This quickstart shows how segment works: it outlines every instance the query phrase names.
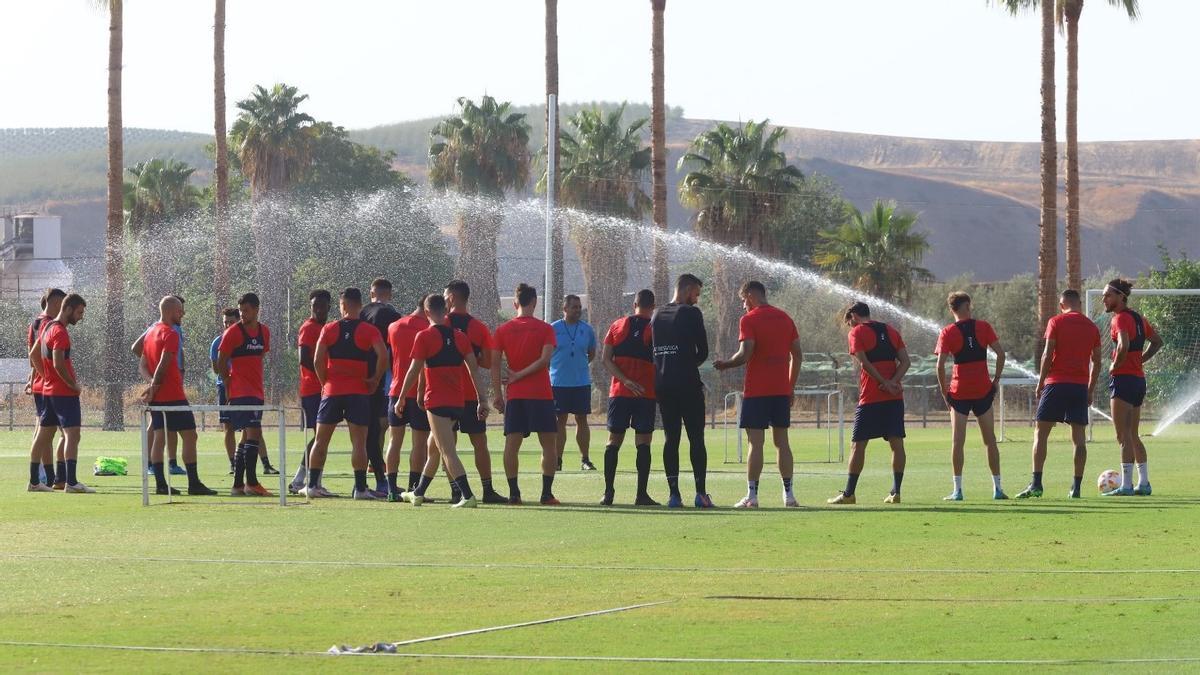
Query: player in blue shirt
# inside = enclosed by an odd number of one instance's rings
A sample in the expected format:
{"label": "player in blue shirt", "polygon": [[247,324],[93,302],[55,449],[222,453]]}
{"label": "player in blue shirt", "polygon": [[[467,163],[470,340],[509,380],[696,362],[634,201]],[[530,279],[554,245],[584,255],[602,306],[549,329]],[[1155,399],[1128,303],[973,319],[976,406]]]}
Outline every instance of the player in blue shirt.
{"label": "player in blue shirt", "polygon": [[582,319],[582,305],[579,296],[571,294],[564,297],[563,318],[552,323],[557,342],[550,364],[550,375],[558,424],[557,445],[558,470],[561,470],[566,440],[566,424],[569,416],[574,415],[577,429],[576,438],[581,456],[581,470],[588,471],[596,470],[589,457],[590,433],[588,417],[591,411],[591,380],[589,366],[595,356],[597,345],[596,336],[591,326]]}

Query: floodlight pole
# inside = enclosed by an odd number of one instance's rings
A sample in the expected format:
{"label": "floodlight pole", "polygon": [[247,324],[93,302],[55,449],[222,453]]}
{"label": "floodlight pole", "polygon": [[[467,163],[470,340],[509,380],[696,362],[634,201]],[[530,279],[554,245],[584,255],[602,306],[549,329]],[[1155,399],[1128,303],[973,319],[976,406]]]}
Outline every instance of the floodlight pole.
{"label": "floodlight pole", "polygon": [[554,236],[554,221],[556,170],[556,144],[551,136],[557,127],[557,98],[555,94],[548,94],[547,99],[547,127],[548,131],[547,154],[547,188],[545,240],[545,270],[542,307],[544,320],[549,323],[553,318],[552,314],[554,302],[549,296],[550,287],[553,283],[554,250],[553,246]]}

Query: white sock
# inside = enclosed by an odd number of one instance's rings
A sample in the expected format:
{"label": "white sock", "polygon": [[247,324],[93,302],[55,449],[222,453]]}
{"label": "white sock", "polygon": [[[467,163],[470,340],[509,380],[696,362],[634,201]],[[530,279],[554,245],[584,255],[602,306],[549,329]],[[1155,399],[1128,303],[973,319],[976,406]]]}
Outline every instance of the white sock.
{"label": "white sock", "polygon": [[1121,478],[1120,489],[1132,488],[1133,465],[1132,463],[1121,463]]}
{"label": "white sock", "polygon": [[1001,477],[998,473],[992,476],[993,487],[995,492],[1002,492],[1001,483]]}
{"label": "white sock", "polygon": [[758,481],[754,480],[747,480],[748,488],[747,496],[753,499],[757,499]]}
{"label": "white sock", "polygon": [[1138,486],[1144,487],[1149,485],[1148,470],[1148,462],[1137,463],[1138,481]]}
{"label": "white sock", "polygon": [[962,475],[953,475],[953,486],[954,492],[958,493],[962,491]]}

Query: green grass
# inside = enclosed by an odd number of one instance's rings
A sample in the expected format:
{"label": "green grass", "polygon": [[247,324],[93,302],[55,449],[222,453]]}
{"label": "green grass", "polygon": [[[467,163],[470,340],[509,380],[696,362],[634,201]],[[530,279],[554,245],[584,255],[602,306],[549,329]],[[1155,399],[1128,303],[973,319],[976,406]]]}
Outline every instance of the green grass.
{"label": "green grass", "polygon": [[[798,496],[807,509],[783,510],[774,465],[764,470],[761,511],[735,512],[727,507],[744,493],[744,467],[721,461],[721,434],[710,431],[710,491],[721,509],[713,512],[594,508],[603,478],[578,472],[573,447],[555,488],[565,507],[489,507],[471,511],[333,499],[281,508],[272,500],[194,499],[142,508],[139,477],[84,479],[100,491],[97,495],[26,494],[27,432],[0,433],[0,566],[7,590],[0,598],[0,642],[263,649],[269,654],[128,651],[0,645],[0,671],[226,671],[405,670],[562,672],[767,669],[796,671],[800,664],[725,664],[324,657],[311,655],[333,645],[390,642],[648,602],[671,601],[651,608],[412,645],[401,650],[419,654],[827,659],[1065,659],[1200,658],[1199,527],[1200,501],[1195,492],[1197,427],[1177,427],[1149,443],[1155,497],[1105,500],[1095,496],[1094,476],[1119,464],[1110,428],[1098,426],[1082,502],[1065,500],[1070,471],[1066,431],[1055,433],[1046,472],[1047,497],[1033,502],[992,503],[983,452],[969,439],[965,503],[942,503],[950,487],[946,429],[911,429],[903,505],[880,504],[891,483],[886,447],[871,447],[856,507],[828,508],[823,501],[843,486],[844,466],[817,462],[797,465]],[[1006,488],[1012,495],[1028,481],[1028,428],[1009,430],[1021,440],[1002,444]],[[137,458],[137,435],[85,431],[82,464],[102,453]],[[212,487],[228,488],[223,451],[211,432],[202,438],[201,470]],[[920,671],[1013,670],[1017,665],[926,664],[873,668]],[[825,432],[794,432],[802,460],[825,456]],[[330,488],[346,494],[350,485],[345,451],[330,457]],[[538,479],[534,443],[522,452],[523,492],[536,496]],[[633,490],[632,447],[624,448],[617,500],[628,503]],[[666,500],[658,442],[651,493]],[[1155,671],[1200,671],[1200,661],[1152,664]],[[439,478],[430,494],[445,498],[446,482]],[[1072,668],[1092,672],[1103,665],[1084,661]],[[1103,570],[1161,570],[1155,573],[1096,573]],[[717,599],[734,595],[790,599]],[[684,485],[691,481],[684,449]]]}

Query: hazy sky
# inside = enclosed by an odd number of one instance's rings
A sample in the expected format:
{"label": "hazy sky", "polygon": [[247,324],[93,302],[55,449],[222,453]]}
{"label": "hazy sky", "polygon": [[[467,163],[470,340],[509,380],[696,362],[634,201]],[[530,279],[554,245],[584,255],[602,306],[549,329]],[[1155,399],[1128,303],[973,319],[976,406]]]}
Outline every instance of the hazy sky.
{"label": "hazy sky", "polygon": [[[671,0],[666,11],[666,99],[692,117],[734,120],[769,117],[776,123],[814,128],[920,137],[1036,141],[1039,134],[1039,30],[1035,15],[1013,18],[984,0]],[[226,58],[229,109],[257,83],[289,82],[311,96],[306,109],[316,117],[354,128],[449,113],[457,96],[487,93],[522,104],[544,101],[544,2],[537,0],[228,0]],[[1200,2],[1193,0],[1142,0],[1142,17],[1134,23],[1103,0],[1089,1],[1081,22],[1080,138],[1084,140],[1200,138],[1200,92],[1194,36],[1200,21]],[[90,0],[0,0],[0,127],[104,126],[108,19]],[[212,2],[208,0],[125,0],[124,125],[212,132]],[[560,88],[562,100],[650,100],[650,4],[648,0],[559,0]],[[1059,41],[1059,104],[1065,92],[1064,48]]]}

